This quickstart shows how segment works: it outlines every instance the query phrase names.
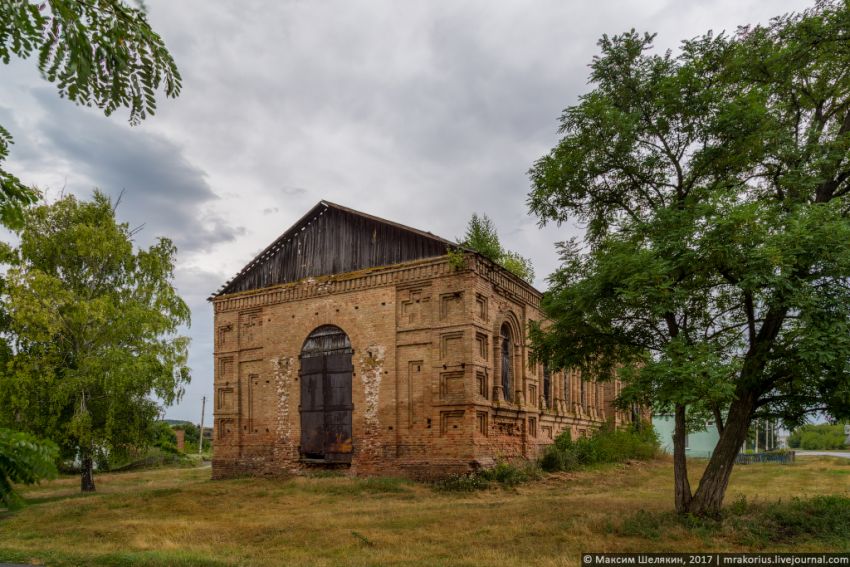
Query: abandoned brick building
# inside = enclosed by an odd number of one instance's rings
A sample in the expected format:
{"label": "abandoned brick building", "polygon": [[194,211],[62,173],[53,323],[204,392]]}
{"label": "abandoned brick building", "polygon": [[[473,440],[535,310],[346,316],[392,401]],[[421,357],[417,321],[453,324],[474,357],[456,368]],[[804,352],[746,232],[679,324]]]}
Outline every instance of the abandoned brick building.
{"label": "abandoned brick building", "polygon": [[610,419],[620,424],[631,418],[611,406],[619,384],[584,381],[576,372],[551,374],[541,365],[530,365],[525,337],[528,322],[540,319],[540,291],[477,253],[446,254],[458,245],[428,233],[322,201],[268,247],[211,298],[215,314],[214,478],[251,474],[275,475],[317,465],[348,466],[356,474],[388,473],[424,477],[464,471],[514,457],[533,458],[565,428],[580,437]]}

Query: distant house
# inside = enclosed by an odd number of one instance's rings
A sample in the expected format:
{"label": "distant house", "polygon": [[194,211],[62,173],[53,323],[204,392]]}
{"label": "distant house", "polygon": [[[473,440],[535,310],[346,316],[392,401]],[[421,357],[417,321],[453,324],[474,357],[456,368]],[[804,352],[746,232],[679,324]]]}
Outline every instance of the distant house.
{"label": "distant house", "polygon": [[[709,458],[713,451],[719,439],[719,434],[713,422],[709,422],[704,431],[689,433],[686,437],[686,453],[688,457],[699,458]],[[652,422],[662,449],[669,454],[673,454],[673,434],[675,427],[674,416],[669,414],[653,415]]]}
{"label": "distant house", "polygon": [[[767,422],[768,426],[760,420],[751,424],[748,438],[740,450],[772,450],[778,448],[787,448],[787,439],[788,433],[778,428],[774,422]],[[688,457],[699,458],[709,458],[719,440],[719,433],[713,420],[707,422],[704,430],[691,433],[686,436],[686,453]],[[673,453],[674,416],[669,414],[654,414],[652,420],[653,426],[659,439],[662,449],[669,454]]]}
{"label": "distant house", "polygon": [[262,252],[211,298],[215,314],[214,478],[248,474],[277,475],[308,467],[326,466],[345,467],[358,474],[384,473],[429,476],[489,466],[503,458],[533,458],[561,432],[568,429],[574,437],[588,435],[608,419],[619,425],[632,418],[612,405],[620,384],[587,382],[578,372],[555,373],[531,362],[526,337],[529,323],[542,320],[539,290],[471,249],[448,255],[458,244],[423,231],[322,201]]}

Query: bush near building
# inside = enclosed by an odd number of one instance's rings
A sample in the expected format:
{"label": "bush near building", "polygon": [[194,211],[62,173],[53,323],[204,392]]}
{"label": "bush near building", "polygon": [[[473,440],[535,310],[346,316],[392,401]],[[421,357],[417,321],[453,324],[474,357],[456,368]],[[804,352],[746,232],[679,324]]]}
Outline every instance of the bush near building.
{"label": "bush near building", "polygon": [[591,436],[572,440],[568,430],[557,437],[554,443],[545,450],[540,462],[541,468],[549,472],[574,470],[582,466],[604,463],[615,463],[630,460],[646,460],[655,456],[659,449],[659,442],[651,424],[645,423],[638,429],[616,429],[609,427],[603,427]]}

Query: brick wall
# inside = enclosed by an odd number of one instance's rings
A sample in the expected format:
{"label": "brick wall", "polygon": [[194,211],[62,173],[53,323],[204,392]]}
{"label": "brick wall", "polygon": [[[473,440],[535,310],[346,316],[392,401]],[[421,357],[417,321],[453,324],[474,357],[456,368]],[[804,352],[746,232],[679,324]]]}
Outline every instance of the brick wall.
{"label": "brick wall", "polygon": [[[468,255],[466,268],[459,270],[440,258],[304,281],[215,299],[215,334],[214,479],[246,474],[279,475],[304,469],[300,454],[299,355],[305,339],[318,326],[333,324],[347,333],[353,349],[352,418],[353,451],[350,469],[354,474],[402,474],[415,477],[432,477],[489,465],[506,458],[533,458],[565,428],[575,435],[590,432],[612,414],[608,398],[615,390],[585,382],[586,404],[580,404],[580,375],[553,373],[549,408],[543,402],[543,371],[541,365],[530,366],[524,335],[529,321],[540,319],[538,291],[478,256]],[[506,395],[501,385],[504,334],[509,334],[510,393]]]}

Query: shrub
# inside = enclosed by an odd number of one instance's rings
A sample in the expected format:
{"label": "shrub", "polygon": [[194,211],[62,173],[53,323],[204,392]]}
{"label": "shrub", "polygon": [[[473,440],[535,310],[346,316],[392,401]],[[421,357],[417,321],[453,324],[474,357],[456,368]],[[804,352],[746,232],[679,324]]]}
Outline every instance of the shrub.
{"label": "shrub", "polygon": [[495,467],[483,470],[479,473],[483,478],[490,481],[497,482],[501,485],[511,487],[540,477],[540,472],[536,463],[528,462],[523,462],[519,464],[506,462],[499,462]]}
{"label": "shrub", "polygon": [[798,448],[806,450],[820,450],[841,449],[846,447],[845,441],[846,437],[843,431],[845,427],[841,424],[834,425],[826,424],[807,424],[796,429],[789,437],[789,446],[793,448]]}
{"label": "shrub", "polygon": [[167,453],[177,453],[177,439],[173,429],[166,421],[158,421],[153,424],[148,433],[150,445]]}
{"label": "shrub", "polygon": [[451,491],[468,492],[487,489],[494,483],[506,487],[513,487],[528,481],[540,478],[541,474],[539,466],[533,462],[522,461],[517,463],[502,461],[491,468],[465,474],[450,475],[434,483],[435,489],[443,491]]}
{"label": "shrub", "polygon": [[440,491],[455,492],[470,492],[487,489],[491,482],[478,473],[475,472],[466,474],[453,474],[439,480],[434,483],[434,488]]}
{"label": "shrub", "polygon": [[640,429],[627,429],[619,430],[607,425],[599,429],[591,437],[572,440],[569,431],[564,432],[556,438],[554,443],[545,450],[540,461],[541,468],[549,472],[574,470],[582,466],[600,463],[612,463],[635,459],[646,460],[655,456],[658,450],[658,441],[650,424],[642,424]]}

